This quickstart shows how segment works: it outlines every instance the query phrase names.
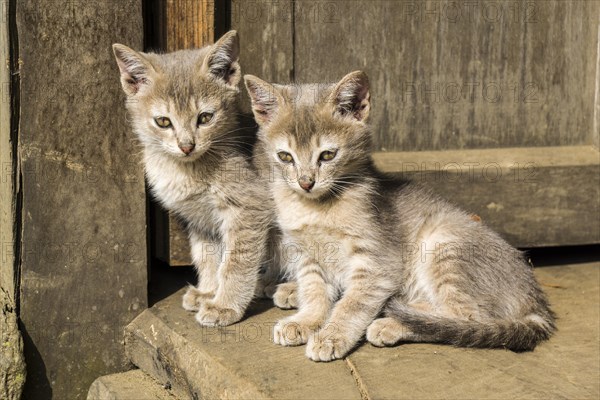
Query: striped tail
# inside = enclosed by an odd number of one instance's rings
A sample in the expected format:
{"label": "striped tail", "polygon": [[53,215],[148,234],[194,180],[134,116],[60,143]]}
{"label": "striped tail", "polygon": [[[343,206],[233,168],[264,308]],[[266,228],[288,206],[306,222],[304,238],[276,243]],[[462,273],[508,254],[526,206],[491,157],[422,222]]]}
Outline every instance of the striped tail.
{"label": "striped tail", "polygon": [[510,320],[493,320],[485,322],[470,320],[464,320],[441,317],[421,312],[407,306],[392,302],[386,310],[386,314],[399,320],[408,331],[406,339],[413,341],[444,343],[462,347],[493,348],[505,348],[516,352],[531,351],[542,341],[547,340],[556,329],[553,316],[550,310],[545,318],[537,314],[530,314],[520,319]]}

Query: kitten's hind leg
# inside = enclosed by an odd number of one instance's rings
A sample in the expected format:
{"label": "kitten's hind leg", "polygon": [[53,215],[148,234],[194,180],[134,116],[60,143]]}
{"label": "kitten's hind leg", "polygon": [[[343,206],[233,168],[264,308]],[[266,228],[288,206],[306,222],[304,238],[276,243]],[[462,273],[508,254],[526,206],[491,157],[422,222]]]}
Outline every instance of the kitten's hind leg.
{"label": "kitten's hind leg", "polygon": [[391,317],[386,317],[384,318],[378,318],[371,323],[367,329],[366,336],[367,341],[373,345],[379,347],[392,346],[405,339],[412,333],[407,331],[407,329],[398,319]]}
{"label": "kitten's hind leg", "polygon": [[274,303],[278,308],[285,309],[291,309],[298,308],[297,289],[297,283],[295,281],[291,282],[282,283],[278,285],[275,292],[272,297]]}
{"label": "kitten's hind leg", "polygon": [[[401,321],[393,316],[389,316],[377,319],[372,322],[367,329],[366,338],[372,345],[379,347],[392,346],[404,341],[409,342],[417,342],[424,341],[423,337],[415,335],[407,326],[403,325]],[[421,312],[426,313],[432,312],[431,304],[424,302],[423,302],[409,304],[410,307]]]}

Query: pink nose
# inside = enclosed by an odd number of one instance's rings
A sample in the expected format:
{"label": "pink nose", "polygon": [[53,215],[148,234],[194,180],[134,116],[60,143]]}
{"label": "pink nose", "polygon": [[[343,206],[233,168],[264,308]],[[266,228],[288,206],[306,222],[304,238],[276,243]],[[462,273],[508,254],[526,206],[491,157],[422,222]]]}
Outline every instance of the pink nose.
{"label": "pink nose", "polygon": [[184,145],[179,145],[179,147],[184,154],[188,155],[194,150],[195,146],[194,144],[188,144]]}
{"label": "pink nose", "polygon": [[302,175],[298,180],[298,182],[301,188],[308,192],[309,191],[314,187],[315,182],[313,178],[305,175]]}

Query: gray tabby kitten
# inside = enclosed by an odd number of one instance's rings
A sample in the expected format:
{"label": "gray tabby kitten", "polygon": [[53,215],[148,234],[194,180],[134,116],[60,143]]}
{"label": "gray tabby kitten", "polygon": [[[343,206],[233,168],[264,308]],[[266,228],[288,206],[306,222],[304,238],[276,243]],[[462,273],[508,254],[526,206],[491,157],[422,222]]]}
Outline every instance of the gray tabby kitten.
{"label": "gray tabby kitten", "polygon": [[231,30],[213,45],[194,50],[186,50],[165,54],[141,53],[116,43],[113,48],[121,74],[121,84],[127,96],[126,106],[131,116],[134,130],[143,146],[146,177],[152,192],[165,208],[175,213],[185,222],[189,235],[193,260],[199,276],[199,286],[189,288],[183,299],[183,308],[196,312],[196,320],[202,325],[229,325],[241,319],[257,288],[261,263],[267,262],[267,247],[272,219],[272,208],[266,185],[258,177],[258,172],[251,162],[251,155],[243,148],[237,117],[241,71],[238,63],[239,49],[237,33]]}
{"label": "gray tabby kitten", "polygon": [[474,221],[468,214],[414,184],[384,175],[375,169],[371,156],[372,133],[366,122],[370,107],[368,77],[360,71],[347,75],[339,83],[320,87],[272,85],[250,75],[244,78],[251,97],[255,116],[260,126],[259,139],[265,145],[265,157],[278,166],[271,187],[277,209],[279,223],[287,240],[302,249],[294,272],[298,285],[299,312],[280,321],[274,327],[274,342],[286,346],[307,343],[306,355],[314,361],[328,361],[344,357],[364,335],[374,346],[390,346],[402,341],[438,342],[471,347],[504,347],[516,351],[531,350],[555,330],[554,317],[529,265],[520,253],[482,223]]}

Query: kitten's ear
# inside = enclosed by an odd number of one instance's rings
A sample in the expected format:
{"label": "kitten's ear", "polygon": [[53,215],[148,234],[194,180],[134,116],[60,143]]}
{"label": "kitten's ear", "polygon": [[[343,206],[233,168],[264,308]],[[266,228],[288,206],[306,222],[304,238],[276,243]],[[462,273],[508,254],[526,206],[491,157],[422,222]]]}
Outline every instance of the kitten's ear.
{"label": "kitten's ear", "polygon": [[236,31],[232,30],[223,35],[212,47],[204,60],[203,67],[204,71],[229,86],[236,88],[241,78],[241,69],[238,61],[240,52],[238,35]]}
{"label": "kitten's ear", "polygon": [[142,54],[137,52],[122,44],[113,44],[112,48],[121,74],[121,82],[123,89],[127,95],[132,96],[138,93],[144,87],[150,85],[152,74],[156,72],[153,67],[147,59]]}
{"label": "kitten's ear", "polygon": [[370,106],[369,79],[367,75],[362,71],[356,71],[347,75],[335,86],[329,99],[333,104],[335,108],[335,113],[343,117],[349,117],[359,121],[365,121],[369,114]]}
{"label": "kitten's ear", "polygon": [[272,121],[283,101],[282,95],[278,92],[274,86],[252,75],[245,75],[244,77],[245,85],[251,99],[253,113],[258,124],[261,125],[267,124]]}

